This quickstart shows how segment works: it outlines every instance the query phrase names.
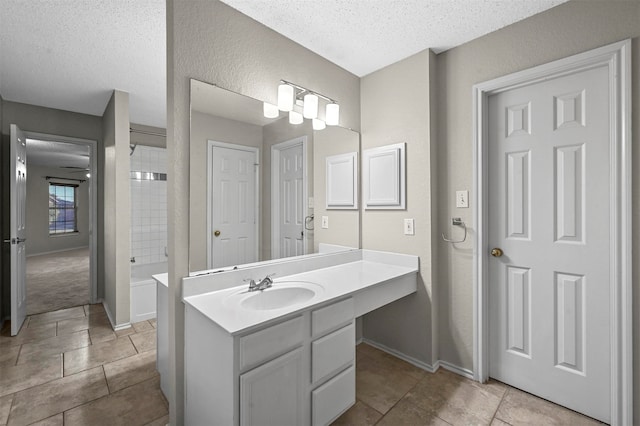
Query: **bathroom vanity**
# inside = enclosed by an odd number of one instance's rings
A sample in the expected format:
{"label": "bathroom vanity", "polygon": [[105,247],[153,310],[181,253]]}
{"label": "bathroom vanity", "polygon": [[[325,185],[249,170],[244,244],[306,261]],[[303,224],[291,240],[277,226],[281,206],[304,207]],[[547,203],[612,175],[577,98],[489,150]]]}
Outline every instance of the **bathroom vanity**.
{"label": "bathroom vanity", "polygon": [[[354,250],[349,252],[327,254],[300,258],[288,261],[267,262],[256,266],[183,279],[183,300],[185,304],[185,424],[256,425],[324,425],[330,423],[355,403],[355,318],[415,292],[417,287],[418,257],[365,250]],[[249,292],[245,278],[258,279],[275,272],[273,286],[262,291]]]}

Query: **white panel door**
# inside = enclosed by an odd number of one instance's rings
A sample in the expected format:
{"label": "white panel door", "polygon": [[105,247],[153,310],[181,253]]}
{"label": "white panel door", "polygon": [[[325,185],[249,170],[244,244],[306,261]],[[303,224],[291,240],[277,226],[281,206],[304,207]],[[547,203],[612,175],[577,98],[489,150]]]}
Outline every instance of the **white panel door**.
{"label": "white panel door", "polygon": [[211,203],[212,235],[208,236],[212,239],[212,255],[211,264],[212,268],[250,263],[258,260],[257,249],[256,196],[256,155],[255,151],[214,146],[212,150],[212,192]]}
{"label": "white panel door", "polygon": [[290,257],[304,254],[304,220],[303,177],[304,169],[303,148],[302,143],[285,149],[280,150],[279,164],[280,168],[279,179],[279,209],[280,213],[279,222],[279,252],[276,257]]}
{"label": "white panel door", "polygon": [[25,243],[26,239],[26,139],[23,132],[13,123],[10,127],[10,210],[10,238],[8,242],[11,246],[10,250],[11,264],[11,336],[17,335],[26,317],[26,247]]}
{"label": "white panel door", "polygon": [[610,213],[610,152],[609,91],[607,68],[601,67],[495,94],[489,98],[489,245],[502,249],[504,255],[490,259],[489,280],[490,376],[521,389],[606,422],[610,416]]}

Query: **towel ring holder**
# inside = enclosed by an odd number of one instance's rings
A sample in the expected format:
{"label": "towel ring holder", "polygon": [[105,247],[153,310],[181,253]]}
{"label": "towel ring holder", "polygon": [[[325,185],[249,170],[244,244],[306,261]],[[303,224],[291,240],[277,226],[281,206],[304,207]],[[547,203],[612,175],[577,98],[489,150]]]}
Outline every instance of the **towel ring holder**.
{"label": "towel ring holder", "polygon": [[460,240],[456,240],[450,239],[446,237],[444,231],[441,235],[442,239],[446,242],[454,244],[459,243],[466,241],[467,234],[467,230],[466,225],[459,217],[453,217],[452,220],[452,225],[462,227],[464,230],[464,235],[462,239]]}

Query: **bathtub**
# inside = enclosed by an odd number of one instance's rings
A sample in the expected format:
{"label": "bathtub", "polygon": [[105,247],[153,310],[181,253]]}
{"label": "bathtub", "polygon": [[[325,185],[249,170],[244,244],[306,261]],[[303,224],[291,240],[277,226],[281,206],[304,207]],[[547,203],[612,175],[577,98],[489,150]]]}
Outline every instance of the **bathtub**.
{"label": "bathtub", "polygon": [[156,283],[152,276],[153,275],[167,272],[167,262],[159,262],[161,263],[139,264],[131,264],[130,303],[130,322],[133,323],[151,319],[156,317]]}

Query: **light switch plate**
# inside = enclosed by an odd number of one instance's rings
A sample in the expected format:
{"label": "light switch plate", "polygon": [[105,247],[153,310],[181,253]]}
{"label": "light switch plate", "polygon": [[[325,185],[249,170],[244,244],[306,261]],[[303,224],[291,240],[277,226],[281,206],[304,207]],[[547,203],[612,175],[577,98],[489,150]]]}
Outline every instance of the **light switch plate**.
{"label": "light switch plate", "polygon": [[308,208],[312,209],[313,207],[314,209],[314,199],[313,197],[309,197],[308,200]]}
{"label": "light switch plate", "polygon": [[321,221],[321,225],[322,229],[328,229],[329,227],[329,220],[328,216],[322,216]]}
{"label": "light switch plate", "polygon": [[468,192],[467,190],[463,190],[459,191],[456,191],[456,207],[459,208],[467,208],[469,207]]}
{"label": "light switch plate", "polygon": [[413,217],[409,219],[404,219],[404,235],[415,235],[415,228],[414,224],[415,224]]}

